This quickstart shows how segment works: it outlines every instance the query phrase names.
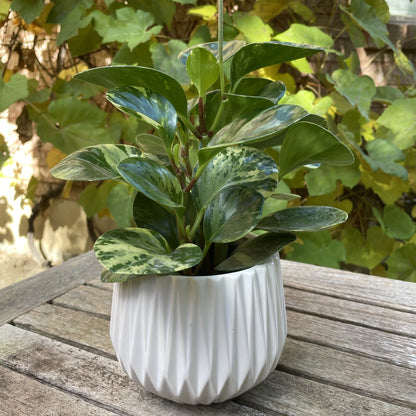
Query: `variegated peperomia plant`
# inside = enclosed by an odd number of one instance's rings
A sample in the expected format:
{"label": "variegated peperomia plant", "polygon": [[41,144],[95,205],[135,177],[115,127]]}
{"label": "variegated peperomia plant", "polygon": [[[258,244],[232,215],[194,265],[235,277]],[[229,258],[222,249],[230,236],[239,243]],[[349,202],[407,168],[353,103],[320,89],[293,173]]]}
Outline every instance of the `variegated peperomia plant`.
{"label": "variegated peperomia plant", "polygon": [[[111,66],[92,69],[77,74],[76,78],[108,88],[107,98],[118,109],[147,123],[154,133],[137,136],[136,145],[99,145],[85,148],[69,155],[51,170],[56,177],[68,180],[110,180],[123,181],[134,188],[136,194],[130,210],[136,226],[112,230],[99,237],[94,247],[97,258],[103,266],[102,281],[115,282],[150,274],[166,274],[180,272],[189,276],[241,270],[262,262],[296,238],[296,231],[318,231],[345,222],[347,213],[332,207],[308,206],[292,207],[263,215],[263,208],[267,198],[290,199],[297,195],[277,193],[278,180],[298,167],[308,164],[348,165],[354,160],[351,151],[328,130],[324,119],[296,105],[279,105],[279,100],[285,93],[285,84],[247,75],[260,68],[309,56],[320,51],[319,48],[279,42],[270,42],[247,44],[241,40],[224,43],[220,41],[190,48],[179,56],[194,86],[195,96],[188,99],[181,84],[169,75],[151,68],[134,66]],[[271,156],[278,154],[278,162]]]}

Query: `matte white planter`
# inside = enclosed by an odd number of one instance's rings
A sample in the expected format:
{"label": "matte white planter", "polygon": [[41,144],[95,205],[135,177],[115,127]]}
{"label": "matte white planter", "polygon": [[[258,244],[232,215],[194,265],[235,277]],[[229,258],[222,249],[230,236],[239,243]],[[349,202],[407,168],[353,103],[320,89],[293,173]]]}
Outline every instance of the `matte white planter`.
{"label": "matte white planter", "polygon": [[244,392],[265,379],[275,367],[281,354],[287,333],[286,314],[279,256],[275,256],[265,263],[243,271],[213,276],[186,277],[177,275],[167,276],[151,276],[114,284],[110,336],[119,361],[129,377],[149,391],[176,402],[192,404],[207,404],[227,400]]}

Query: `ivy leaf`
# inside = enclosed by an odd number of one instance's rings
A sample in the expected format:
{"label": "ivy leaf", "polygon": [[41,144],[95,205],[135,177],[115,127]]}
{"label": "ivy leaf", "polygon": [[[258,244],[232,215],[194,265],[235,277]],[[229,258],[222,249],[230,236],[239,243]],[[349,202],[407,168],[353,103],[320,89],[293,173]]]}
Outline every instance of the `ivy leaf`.
{"label": "ivy leaf", "polygon": [[340,268],[339,262],[345,261],[345,250],[342,242],[333,240],[329,231],[320,231],[315,233],[299,233],[298,236],[300,240],[299,244],[292,244],[293,251],[289,251],[286,257],[290,260],[334,268]]}
{"label": "ivy leaf", "polygon": [[25,23],[28,24],[32,23],[41,13],[44,7],[44,0],[13,0],[10,6],[11,9],[18,12],[20,16],[24,19]]}
{"label": "ivy leaf", "polygon": [[186,66],[189,76],[199,91],[199,96],[203,97],[208,89],[219,77],[219,66],[216,59],[213,54],[206,49],[201,47],[191,49],[186,62]]}
{"label": "ivy leaf", "polygon": [[367,143],[366,148],[368,156],[363,153],[363,156],[375,172],[379,169],[388,174],[397,176],[404,180],[408,179],[408,173],[405,167],[395,162],[402,161],[406,158],[403,152],[392,143],[382,139],[378,139]]}
{"label": "ivy leaf", "polygon": [[416,98],[403,98],[394,101],[392,105],[387,108],[377,120],[377,123],[391,130],[386,138],[400,149],[406,149],[414,145],[416,141],[416,120],[415,116],[416,112]]}
{"label": "ivy leaf", "polygon": [[157,202],[168,209],[180,210],[184,209],[183,204],[183,195],[180,183],[170,170],[158,162],[140,157],[131,157],[124,160],[119,164],[117,169],[123,178],[140,192],[149,198]]}
{"label": "ivy leaf", "polygon": [[233,19],[235,27],[243,34],[248,43],[257,42],[265,42],[270,41],[273,30],[270,26],[266,24],[257,16],[251,15],[246,13],[238,12],[233,13]]}
{"label": "ivy leaf", "polygon": [[99,108],[87,102],[78,100],[72,97],[67,97],[61,99],[55,100],[49,105],[47,117],[40,117],[37,121],[37,132],[42,141],[49,142],[64,153],[68,154],[90,145],[103,144],[110,144],[116,142],[118,137],[113,136],[111,131],[107,129],[105,125],[107,114]]}
{"label": "ivy leaf", "polygon": [[94,250],[98,260],[110,272],[122,274],[121,279],[126,279],[122,275],[129,274],[141,275],[158,274],[166,274],[171,273],[189,268],[199,263],[203,259],[202,250],[197,246],[193,244],[185,244],[178,246],[175,250],[171,251],[166,241],[160,234],[155,231],[141,228],[123,228],[109,231],[98,238],[94,246]]}
{"label": "ivy leaf", "polygon": [[130,86],[143,87],[153,91],[163,96],[172,103],[178,113],[187,116],[187,100],[181,85],[175,79],[164,73],[152,68],[128,65],[115,66],[95,68],[78,73],[75,78],[90,82],[110,89],[115,87]]}
{"label": "ivy leaf", "polygon": [[300,207],[295,207],[284,209],[261,219],[257,225],[257,229],[276,232],[281,232],[318,231],[334,227],[346,221],[348,217],[347,213],[337,208],[325,206],[298,206]]}
{"label": "ivy leaf", "polygon": [[221,272],[228,272],[242,270],[264,262],[277,252],[287,245],[296,240],[296,235],[287,233],[271,233],[266,233],[254,238],[250,239],[236,248],[230,257],[229,257],[218,265],[214,270]]}
{"label": "ivy leaf", "polygon": [[416,282],[416,244],[407,244],[403,246],[396,250],[391,254],[386,262],[388,266],[387,277],[397,279],[404,280],[412,282]]}
{"label": "ivy leaf", "polygon": [[274,39],[278,40],[282,42],[293,42],[299,44],[314,45],[323,48],[327,50],[331,48],[334,42],[332,38],[321,30],[319,28],[296,23],[292,23],[289,28],[285,31],[276,35]]}
{"label": "ivy leaf", "polygon": [[177,114],[172,104],[163,96],[148,90],[143,92],[134,87],[121,87],[112,89],[107,92],[107,99],[120,110],[126,113],[134,116],[150,124],[157,130],[164,140],[169,149],[175,136],[177,121]]}
{"label": "ivy leaf", "polygon": [[368,228],[366,237],[364,241],[359,230],[355,228],[347,228],[342,239],[346,252],[346,263],[366,267],[371,270],[384,260],[391,252],[395,243],[395,241],[389,238],[383,231],[381,227],[377,226],[373,226]]}
{"label": "ivy leaf", "polygon": [[167,241],[170,247],[174,247],[178,246],[177,227],[175,217],[158,203],[140,193],[137,193],[133,205],[133,215],[136,226],[140,228],[144,228],[154,230],[161,234]]}
{"label": "ivy leaf", "polygon": [[59,46],[63,44],[67,40],[77,35],[80,28],[86,27],[88,23],[88,19],[84,19],[87,9],[87,5],[81,2],[66,15],[60,22],[61,27],[57,39],[57,45]]}
{"label": "ivy leaf", "polygon": [[29,92],[28,79],[24,75],[18,74],[13,74],[7,83],[0,79],[0,113],[7,109],[15,102],[28,96]]}
{"label": "ivy leaf", "polygon": [[416,229],[416,227],[412,219],[406,212],[395,205],[387,205],[384,207],[383,218],[383,223],[386,233],[390,238],[402,240],[408,240],[414,236]]}
{"label": "ivy leaf", "polygon": [[261,218],[264,198],[260,192],[241,186],[231,186],[224,189],[215,196],[209,204],[205,212],[203,225],[204,237],[208,242],[225,243],[235,241],[243,237],[252,230]]}
{"label": "ivy leaf", "polygon": [[99,145],[87,147],[72,153],[62,160],[50,170],[55,177],[66,180],[74,180],[89,181],[115,179],[120,179],[121,177],[117,169],[117,165],[123,160],[131,156],[141,156],[140,150],[133,146],[125,145],[117,145],[110,144],[106,145]]}
{"label": "ivy leaf", "polygon": [[328,95],[318,100],[312,92],[307,90],[301,90],[296,93],[284,96],[279,103],[282,104],[299,105],[310,113],[310,116],[317,115],[322,117],[326,115],[333,103],[332,99]]}
{"label": "ivy leaf", "polygon": [[335,82],[335,89],[348,100],[352,105],[357,106],[359,111],[368,119],[372,98],[376,93],[376,88],[373,79],[367,75],[358,76],[351,71],[346,69],[337,69],[332,75],[332,77]]}
{"label": "ivy leaf", "polygon": [[231,92],[233,92],[242,78],[247,74],[257,69],[276,64],[295,60],[300,58],[309,56],[321,51],[321,48],[274,41],[269,42],[253,43],[244,46],[237,51],[231,59],[230,76]]}
{"label": "ivy leaf", "polygon": [[255,149],[243,147],[230,147],[220,153],[214,158],[208,164],[193,188],[193,196],[197,206],[198,210],[204,210],[215,196],[223,189],[230,186],[243,186],[253,188],[264,193],[271,193],[276,188],[277,180],[277,167],[273,159],[263,152]]}
{"label": "ivy leaf", "polygon": [[159,70],[171,76],[179,82],[179,83],[189,85],[190,81],[188,76],[182,64],[178,59],[178,54],[188,46],[183,42],[176,39],[171,39],[165,45],[158,42],[152,44],[149,49],[151,53],[154,68]]}
{"label": "ivy leaf", "polygon": [[117,19],[112,19],[110,23],[107,27],[103,39],[104,43],[114,42],[114,41],[123,43],[125,42],[131,50],[141,43],[147,42],[151,37],[153,35],[157,35],[163,27],[158,25],[152,26],[154,23],[154,17],[149,13],[142,10],[135,10],[130,7],[124,7],[116,10]]}
{"label": "ivy leaf", "polygon": [[353,163],[354,159],[352,152],[335,136],[331,132],[316,124],[304,121],[301,121],[290,127],[287,132],[280,152],[280,169],[279,176],[282,177],[292,170],[303,165],[317,163],[325,163],[340,166],[344,166]]}

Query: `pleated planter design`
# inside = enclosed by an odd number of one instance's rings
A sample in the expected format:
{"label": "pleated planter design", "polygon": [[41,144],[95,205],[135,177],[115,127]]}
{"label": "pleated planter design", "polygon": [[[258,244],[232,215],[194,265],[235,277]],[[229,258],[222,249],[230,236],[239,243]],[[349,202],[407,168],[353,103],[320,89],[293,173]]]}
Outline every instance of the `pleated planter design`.
{"label": "pleated planter design", "polygon": [[224,401],[243,393],[266,378],[275,367],[281,354],[287,333],[286,314],[279,256],[275,255],[267,262],[243,271],[219,275],[190,277],[177,275],[163,276],[148,276],[114,284],[110,336],[119,361],[129,377],[149,391],[174,402],[193,404],[207,404]]}

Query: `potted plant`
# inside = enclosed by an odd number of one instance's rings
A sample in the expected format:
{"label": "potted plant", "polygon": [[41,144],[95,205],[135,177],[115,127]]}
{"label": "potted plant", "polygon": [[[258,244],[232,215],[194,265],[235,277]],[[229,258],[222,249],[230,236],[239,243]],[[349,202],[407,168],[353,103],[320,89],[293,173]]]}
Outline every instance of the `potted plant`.
{"label": "potted plant", "polygon": [[188,100],[181,85],[173,77],[152,68],[135,66],[108,66],[80,72],[76,77],[108,88],[107,97],[118,109],[149,124],[154,132],[137,137],[137,145],[99,145],[85,148],[69,155],[51,170],[56,177],[68,180],[123,180],[137,192],[130,210],[136,226],[112,230],[99,237],[94,247],[97,258],[103,266],[102,281],[115,283],[111,319],[111,337],[119,361],[130,377],[150,391],[177,402],[208,404],[229,399],[259,383],[275,368],[286,337],[286,317],[278,251],[296,239],[295,232],[321,230],[345,222],[347,213],[332,207],[294,207],[274,211],[268,203],[274,199],[290,199],[297,196],[278,192],[278,180],[301,165],[326,163],[344,166],[353,162],[353,154],[326,127],[325,120],[296,105],[278,105],[285,92],[284,83],[248,76],[251,72],[263,67],[309,56],[321,50],[314,47],[279,42],[247,43],[242,41],[222,42],[222,5],[220,1],[218,41],[193,47],[179,55],[192,81],[195,94]]}

